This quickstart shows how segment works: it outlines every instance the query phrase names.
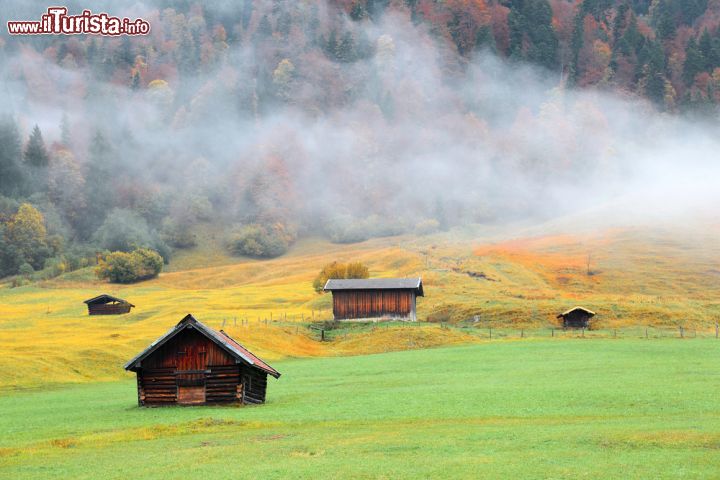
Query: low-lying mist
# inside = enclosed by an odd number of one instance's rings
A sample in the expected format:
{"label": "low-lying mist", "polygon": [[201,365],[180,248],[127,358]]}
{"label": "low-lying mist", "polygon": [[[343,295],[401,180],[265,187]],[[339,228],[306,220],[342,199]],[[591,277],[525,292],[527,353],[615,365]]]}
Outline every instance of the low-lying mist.
{"label": "low-lying mist", "polygon": [[[83,215],[103,216],[116,207],[138,210],[158,230],[163,218],[184,216],[198,201],[204,206],[204,219],[228,224],[280,223],[303,233],[326,233],[338,241],[354,241],[370,236],[444,228],[471,223],[502,223],[519,220],[540,221],[587,212],[598,222],[607,224],[687,217],[717,202],[719,136],[716,120],[695,120],[659,113],[646,101],[601,90],[565,89],[562,74],[500,59],[488,50],[466,60],[401,12],[389,12],[379,22],[340,22],[355,40],[353,61],[334,61],[312,42],[330,36],[329,21],[338,22],[331,8],[308,1],[283,4],[294,23],[285,34],[259,34],[264,13],[279,16],[270,2],[255,9],[246,27],[227,40],[197,12],[180,13],[153,5],[106,6],[115,15],[145,16],[154,28],[148,38],[98,39],[95,47],[110,59],[131,44],[133,57],[125,70],[103,71],[104,64],[84,60],[92,38],[47,39],[4,38],[0,110],[13,115],[26,139],[35,123],[40,126],[48,146],[69,150],[82,173],[90,167],[93,139],[99,131],[107,141],[108,203],[100,213],[91,198],[85,198]],[[183,36],[196,30],[207,62],[183,71]],[[90,226],[76,227],[88,239],[104,220],[98,218]],[[91,184],[87,176],[84,182],[68,184],[81,197]],[[145,215],[142,206],[148,202],[161,204],[159,213]],[[231,8],[226,4],[206,8],[214,18]],[[61,139],[64,115],[70,139]],[[306,34],[312,23],[318,33]],[[134,86],[131,72],[140,72]]]}

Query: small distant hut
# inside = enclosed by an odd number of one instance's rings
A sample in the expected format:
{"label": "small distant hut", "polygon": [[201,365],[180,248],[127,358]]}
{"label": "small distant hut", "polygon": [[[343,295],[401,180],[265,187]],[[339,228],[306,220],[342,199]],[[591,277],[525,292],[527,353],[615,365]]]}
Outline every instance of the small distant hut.
{"label": "small distant hut", "polygon": [[563,328],[590,328],[590,320],[596,313],[583,307],[575,307],[562,313],[557,316],[558,319],[562,318],[563,324]]}
{"label": "small distant hut", "polygon": [[127,363],[124,368],[137,373],[138,402],[140,406],[231,404],[260,404],[265,402],[268,374],[279,379],[279,373],[221,330],[217,331],[203,324],[189,314],[172,329]]}
{"label": "small distant hut", "polygon": [[388,278],[386,279],[329,279],[323,290],[332,292],[333,300],[333,314],[335,320],[369,320],[383,318],[416,321],[416,298],[424,296],[422,278]]}
{"label": "small distant hut", "polygon": [[116,315],[129,313],[131,308],[135,307],[134,305],[125,300],[105,294],[103,294],[84,301],[88,308],[89,315]]}

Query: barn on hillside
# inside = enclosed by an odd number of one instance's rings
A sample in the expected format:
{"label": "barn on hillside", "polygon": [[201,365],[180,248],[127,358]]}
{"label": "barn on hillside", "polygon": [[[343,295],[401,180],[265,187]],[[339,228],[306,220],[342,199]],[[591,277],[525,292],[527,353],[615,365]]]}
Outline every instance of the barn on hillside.
{"label": "barn on hillside", "polygon": [[89,315],[112,315],[125,314],[130,312],[130,309],[135,307],[134,305],[125,300],[105,294],[103,294],[84,301],[88,308]]}
{"label": "barn on hillside", "polygon": [[562,318],[563,322],[563,328],[590,328],[590,320],[596,313],[583,307],[575,307],[562,313],[557,316],[558,319]]}
{"label": "barn on hillside", "polygon": [[268,374],[278,379],[281,374],[222,331],[217,331],[203,324],[189,314],[174,327],[125,365],[125,369],[137,373],[138,402],[140,406],[230,404],[259,404],[265,402]]}
{"label": "barn on hillside", "polygon": [[422,278],[388,278],[386,279],[329,279],[323,290],[332,292],[333,300],[333,314],[335,320],[363,320],[384,318],[416,321],[416,298],[424,296]]}

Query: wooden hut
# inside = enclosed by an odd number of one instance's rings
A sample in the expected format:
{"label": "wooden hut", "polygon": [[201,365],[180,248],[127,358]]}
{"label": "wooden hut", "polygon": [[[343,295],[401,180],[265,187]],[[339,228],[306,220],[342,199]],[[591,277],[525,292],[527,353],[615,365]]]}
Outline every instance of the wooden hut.
{"label": "wooden hut", "polygon": [[422,278],[390,278],[386,279],[329,279],[323,290],[332,292],[333,300],[333,314],[335,320],[368,320],[381,318],[410,320],[416,322],[416,298],[424,296]]}
{"label": "wooden hut", "polygon": [[562,318],[563,324],[563,328],[590,328],[590,320],[596,313],[583,307],[575,307],[562,313],[557,316],[558,319]]}
{"label": "wooden hut", "polygon": [[116,315],[129,313],[131,308],[135,306],[125,300],[105,294],[103,294],[84,301],[88,308],[89,315]]}
{"label": "wooden hut", "polygon": [[189,314],[174,327],[125,365],[125,369],[137,373],[138,402],[140,406],[227,404],[259,404],[265,401],[268,374],[279,379],[280,374],[221,330],[217,331],[203,324]]}

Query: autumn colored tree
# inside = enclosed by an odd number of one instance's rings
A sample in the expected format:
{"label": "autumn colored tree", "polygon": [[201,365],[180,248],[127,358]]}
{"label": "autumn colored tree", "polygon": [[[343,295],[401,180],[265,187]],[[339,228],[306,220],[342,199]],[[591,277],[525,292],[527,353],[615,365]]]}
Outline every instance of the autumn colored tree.
{"label": "autumn colored tree", "polygon": [[369,268],[360,262],[351,262],[346,264],[335,261],[324,266],[313,281],[313,287],[316,292],[321,293],[325,285],[329,279],[364,279],[369,278]]}
{"label": "autumn colored tree", "polygon": [[19,265],[26,263],[32,266],[35,271],[43,268],[45,260],[53,256],[57,251],[59,247],[55,242],[49,242],[43,215],[34,207],[27,202],[19,206],[18,211],[6,225],[4,233],[6,242],[13,247]]}

